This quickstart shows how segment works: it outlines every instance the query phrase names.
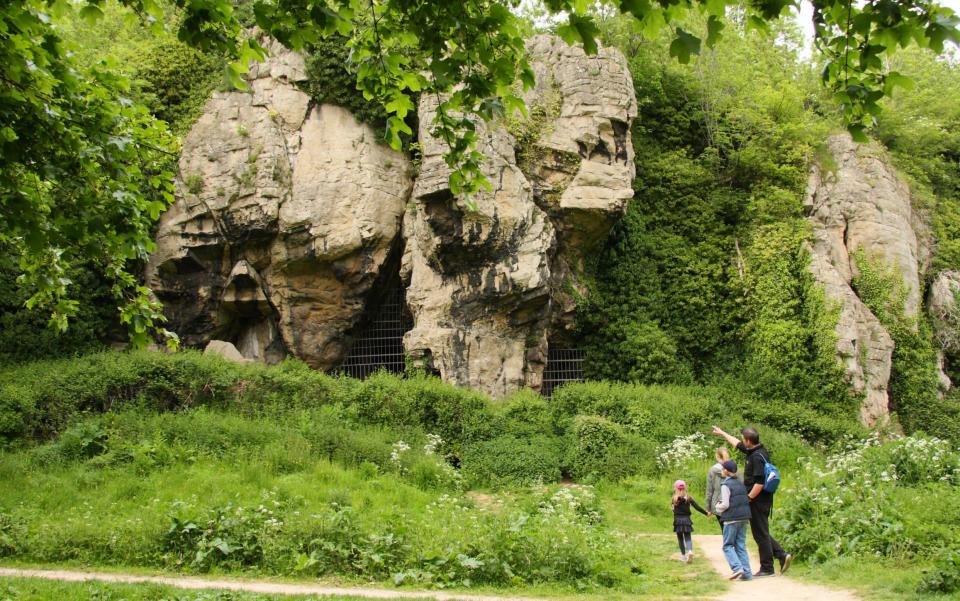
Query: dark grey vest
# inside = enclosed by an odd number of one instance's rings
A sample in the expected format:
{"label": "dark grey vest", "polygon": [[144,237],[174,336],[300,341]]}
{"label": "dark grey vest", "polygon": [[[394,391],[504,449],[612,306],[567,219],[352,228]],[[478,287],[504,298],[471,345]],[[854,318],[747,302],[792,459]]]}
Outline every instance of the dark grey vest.
{"label": "dark grey vest", "polygon": [[721,515],[722,521],[727,522],[742,521],[751,519],[751,511],[749,505],[749,501],[744,484],[735,478],[729,477],[723,480],[721,485],[728,487],[730,491],[729,506]]}

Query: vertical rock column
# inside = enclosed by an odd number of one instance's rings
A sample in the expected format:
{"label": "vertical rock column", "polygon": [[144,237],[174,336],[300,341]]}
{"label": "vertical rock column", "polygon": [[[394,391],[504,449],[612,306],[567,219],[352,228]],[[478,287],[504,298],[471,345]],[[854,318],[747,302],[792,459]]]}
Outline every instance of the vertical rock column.
{"label": "vertical rock column", "polygon": [[920,275],[927,262],[927,250],[917,233],[925,228],[912,210],[909,189],[898,177],[881,149],[872,144],[856,144],[846,133],[828,138],[828,146],[836,162],[836,170],[830,174],[817,166],[812,170],[806,207],[815,234],[812,248],[811,271],[817,281],[823,285],[828,299],[839,304],[841,312],[837,327],[837,357],[844,367],[853,391],[863,396],[860,418],[865,425],[873,425],[888,418],[890,410],[888,388],[894,344],[889,334],[870,310],[858,297],[851,284],[858,272],[854,256],[858,252],[898,274],[906,291],[905,310],[907,316],[916,316],[921,306]]}
{"label": "vertical rock column", "polygon": [[634,172],[629,126],[637,111],[632,82],[624,57],[614,50],[604,48],[594,57],[551,36],[539,36],[528,43],[529,59],[539,83],[524,99],[538,117],[535,129],[519,118],[478,128],[479,148],[486,158],[482,170],[494,189],[473,198],[477,210],[470,210],[465,199],[453,197],[446,182],[450,172],[443,159],[445,145],[428,135],[437,100],[423,97],[419,111],[423,162],[404,221],[405,252],[401,272],[408,286],[407,300],[416,325],[405,337],[404,346],[414,359],[436,370],[446,380],[502,396],[524,386],[540,387],[550,333],[568,327],[574,306],[568,292],[582,287],[579,280],[585,256],[602,243],[632,194],[631,182]]}

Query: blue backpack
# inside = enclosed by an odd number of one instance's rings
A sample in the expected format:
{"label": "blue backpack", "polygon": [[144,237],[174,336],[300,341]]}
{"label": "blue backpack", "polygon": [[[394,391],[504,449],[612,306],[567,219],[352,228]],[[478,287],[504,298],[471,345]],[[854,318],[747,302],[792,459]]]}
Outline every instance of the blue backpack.
{"label": "blue backpack", "polygon": [[763,490],[771,494],[775,492],[779,486],[781,481],[780,472],[767,458],[762,455],[759,455],[764,462],[764,481]]}

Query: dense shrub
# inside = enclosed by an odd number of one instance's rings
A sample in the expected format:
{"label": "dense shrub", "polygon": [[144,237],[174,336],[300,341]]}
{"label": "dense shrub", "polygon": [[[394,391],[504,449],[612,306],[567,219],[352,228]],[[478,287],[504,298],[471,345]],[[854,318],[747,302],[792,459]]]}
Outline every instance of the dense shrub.
{"label": "dense shrub", "polygon": [[524,486],[540,482],[550,483],[559,481],[561,475],[562,455],[562,446],[559,438],[541,435],[531,437],[503,436],[472,444],[464,453],[461,465],[465,480],[472,486]]}
{"label": "dense shrub", "polygon": [[932,569],[925,572],[917,587],[917,593],[953,593],[960,590],[960,551],[954,549],[947,552],[938,557]]}
{"label": "dense shrub", "polygon": [[144,103],[155,116],[167,122],[172,132],[181,136],[185,136],[201,113],[214,88],[222,82],[222,71],[226,61],[216,54],[195,49],[176,39],[158,38],[137,66],[136,77]]}
{"label": "dense shrub", "polygon": [[[877,435],[837,448],[823,463],[810,459],[794,483],[788,483],[777,493],[783,500],[779,520],[784,529],[783,545],[811,561],[822,561],[839,556],[881,556],[902,558],[935,553],[950,545],[960,532],[960,512],[952,501],[956,484],[960,482],[960,455],[944,440],[914,436],[881,444]],[[937,520],[930,520],[930,507],[937,507]]]}
{"label": "dense shrub", "polygon": [[191,351],[170,354],[153,352],[96,353],[72,360],[38,362],[0,369],[0,435],[8,439],[19,437],[48,437],[60,432],[83,412],[114,412],[133,405],[157,411],[172,411],[195,407],[228,409],[244,416],[287,415],[324,406],[340,406],[346,420],[392,427],[418,427],[441,436],[446,443],[441,453],[459,453],[465,441],[488,439],[497,431],[497,418],[492,405],[485,395],[446,384],[434,377],[416,376],[405,379],[385,372],[376,374],[363,382],[326,375],[292,359],[278,366],[241,365]]}
{"label": "dense shrub", "polygon": [[528,389],[523,389],[508,397],[498,408],[499,423],[505,433],[520,437],[537,435],[550,432],[552,428],[550,402],[542,396]]}
{"label": "dense shrub", "polygon": [[566,456],[567,470],[571,477],[578,480],[606,478],[614,481],[638,472],[643,462],[649,463],[654,444],[636,435],[630,436],[621,425],[599,416],[580,415],[575,418],[570,432]]}
{"label": "dense shrub", "polygon": [[567,385],[558,389],[551,398],[552,421],[558,432],[567,431],[573,424],[574,417],[578,415],[594,415],[603,417],[624,427],[626,431],[640,435],[660,443],[669,441],[678,435],[709,427],[711,423],[720,417],[729,415],[729,401],[726,391],[712,387],[650,386],[604,382],[586,382]]}
{"label": "dense shrub", "polygon": [[467,442],[490,438],[498,431],[496,418],[490,400],[481,393],[445,383],[434,377],[415,375],[405,379],[385,372],[380,372],[359,383],[345,400],[348,415],[363,423],[389,425],[393,427],[419,425],[426,431],[439,435],[446,442],[440,452],[459,456]]}

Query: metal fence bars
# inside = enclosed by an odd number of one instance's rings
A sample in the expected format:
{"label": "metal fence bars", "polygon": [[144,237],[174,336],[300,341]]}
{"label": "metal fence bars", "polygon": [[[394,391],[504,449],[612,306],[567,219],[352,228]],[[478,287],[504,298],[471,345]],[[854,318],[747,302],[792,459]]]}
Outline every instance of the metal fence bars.
{"label": "metal fence bars", "polygon": [[401,373],[405,372],[405,357],[402,341],[404,334],[412,328],[412,318],[406,308],[404,290],[398,281],[386,287],[385,292],[378,305],[369,308],[368,313],[355,332],[352,346],[338,371],[351,377],[363,379],[379,369],[385,369],[390,372]]}
{"label": "metal fence bars", "polygon": [[544,370],[541,394],[549,399],[557,386],[567,382],[579,382],[583,380],[584,353],[581,349],[557,347],[551,344],[548,348],[547,362]]}

